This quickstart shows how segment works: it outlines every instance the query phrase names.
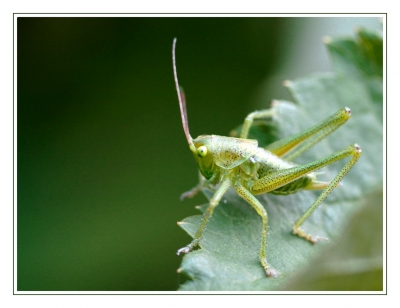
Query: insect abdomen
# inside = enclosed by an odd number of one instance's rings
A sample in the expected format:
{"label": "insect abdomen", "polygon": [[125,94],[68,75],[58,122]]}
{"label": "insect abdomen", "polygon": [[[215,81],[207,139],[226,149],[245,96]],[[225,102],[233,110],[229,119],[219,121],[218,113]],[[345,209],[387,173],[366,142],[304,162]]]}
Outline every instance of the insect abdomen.
{"label": "insect abdomen", "polygon": [[[283,160],[279,157],[272,153],[262,148],[258,148],[257,156],[257,160],[260,162],[260,166],[258,170],[258,174],[260,179],[280,170],[288,169],[297,166],[290,162]],[[286,195],[295,193],[300,190],[306,187],[313,181],[314,177],[308,175],[304,175],[304,176],[272,191],[266,191],[269,193],[280,195]]]}
{"label": "insect abdomen", "polygon": [[308,176],[304,176],[304,177],[298,179],[290,183],[269,192],[268,193],[279,195],[286,195],[295,193],[300,190],[303,189],[312,182],[312,178]]}

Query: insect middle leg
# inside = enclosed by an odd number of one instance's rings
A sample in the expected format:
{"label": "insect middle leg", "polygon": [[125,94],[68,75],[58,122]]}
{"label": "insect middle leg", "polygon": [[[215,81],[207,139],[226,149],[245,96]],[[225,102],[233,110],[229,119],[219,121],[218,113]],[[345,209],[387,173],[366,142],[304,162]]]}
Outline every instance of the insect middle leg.
{"label": "insect middle leg", "polygon": [[251,113],[246,117],[241,130],[240,137],[241,138],[247,139],[250,128],[255,120],[259,119],[272,118],[276,113],[276,103],[272,102],[272,108],[258,111],[255,111]]}
{"label": "insect middle leg", "polygon": [[234,187],[239,196],[240,196],[250,204],[256,211],[260,216],[262,220],[262,234],[261,238],[259,258],[262,265],[265,271],[267,276],[272,276],[276,278],[277,274],[274,269],[269,268],[267,261],[267,253],[266,249],[268,232],[268,216],[266,210],[263,206],[245,187],[240,184],[235,184]]}
{"label": "insect middle leg", "polygon": [[[305,175],[344,158],[351,156],[350,160],[341,170],[336,176],[326,187],[317,199],[307,210],[294,224],[293,229],[293,233],[313,243],[318,242],[318,237],[313,236],[303,231],[300,227],[304,222],[329,194],[339,183],[342,179],[357,161],[361,155],[361,149],[356,143],[323,158],[307,164],[297,166],[287,169],[280,170],[272,173],[256,181],[252,187],[251,193],[258,194],[269,192],[288,184]],[[320,185],[320,182],[312,182],[304,189],[313,189],[313,184]]]}

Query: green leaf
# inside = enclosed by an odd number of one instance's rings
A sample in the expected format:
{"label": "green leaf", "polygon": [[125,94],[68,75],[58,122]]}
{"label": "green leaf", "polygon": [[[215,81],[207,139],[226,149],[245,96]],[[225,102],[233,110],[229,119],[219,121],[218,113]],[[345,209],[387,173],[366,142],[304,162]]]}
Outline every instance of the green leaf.
{"label": "green leaf", "polygon": [[[332,62],[334,73],[315,74],[298,80],[285,83],[296,104],[284,101],[277,101],[277,113],[274,120],[252,128],[250,137],[256,136],[262,144],[297,133],[319,122],[346,105],[352,110],[352,117],[344,126],[295,160],[299,164],[315,160],[356,142],[361,146],[363,156],[343,180],[341,186],[333,191],[303,225],[304,229],[313,234],[327,237],[331,240],[313,245],[291,234],[292,225],[316,199],[320,192],[314,191],[303,191],[289,196],[262,195],[258,197],[267,210],[269,219],[269,234],[267,248],[268,262],[280,275],[276,278],[267,278],[259,262],[258,251],[261,232],[261,219],[251,206],[229,189],[207,225],[198,249],[185,256],[179,270],[189,278],[179,290],[369,290],[382,290],[382,185],[383,181],[382,84],[382,37],[377,33],[365,30],[358,30],[356,39],[338,38],[326,40]],[[198,215],[184,219],[181,226],[189,235],[194,236],[202,217]],[[336,175],[346,162],[341,161],[321,170],[320,179],[328,181]],[[204,191],[209,199],[213,192]],[[199,207],[203,213],[208,204]]]}

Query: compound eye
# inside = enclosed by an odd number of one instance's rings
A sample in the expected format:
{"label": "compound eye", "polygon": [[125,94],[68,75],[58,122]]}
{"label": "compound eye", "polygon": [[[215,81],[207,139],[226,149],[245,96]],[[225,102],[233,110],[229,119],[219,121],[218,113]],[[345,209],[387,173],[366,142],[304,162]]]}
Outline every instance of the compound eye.
{"label": "compound eye", "polygon": [[198,156],[200,157],[204,157],[206,156],[208,151],[206,146],[202,145],[204,146],[200,146],[197,150]]}

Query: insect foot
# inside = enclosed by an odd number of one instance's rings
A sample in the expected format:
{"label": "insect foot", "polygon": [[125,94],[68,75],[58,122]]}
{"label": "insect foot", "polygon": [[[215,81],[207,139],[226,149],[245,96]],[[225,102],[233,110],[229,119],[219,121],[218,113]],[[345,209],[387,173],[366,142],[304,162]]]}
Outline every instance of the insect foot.
{"label": "insect foot", "polygon": [[180,199],[181,201],[185,199],[186,198],[191,198],[195,196],[203,187],[202,183],[201,183],[192,189],[188,191],[181,194]]}
{"label": "insect foot", "polygon": [[269,277],[277,278],[278,274],[277,273],[274,269],[267,268],[266,270],[265,268],[266,275]]}
{"label": "insect foot", "polygon": [[314,236],[305,232],[302,229],[294,227],[292,232],[293,234],[305,239],[313,244],[315,244],[320,240],[330,241],[329,240],[329,239],[325,237],[319,236]]}
{"label": "insect foot", "polygon": [[261,260],[261,264],[263,267],[267,276],[267,277],[271,277],[275,278],[279,275],[278,274],[275,270],[270,268],[267,263],[266,258],[262,259]]}
{"label": "insect foot", "polygon": [[190,247],[186,246],[184,247],[179,249],[176,254],[178,257],[181,253],[185,253],[186,254],[190,252],[191,251]]}

